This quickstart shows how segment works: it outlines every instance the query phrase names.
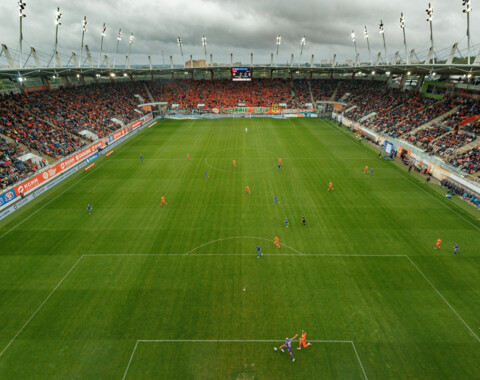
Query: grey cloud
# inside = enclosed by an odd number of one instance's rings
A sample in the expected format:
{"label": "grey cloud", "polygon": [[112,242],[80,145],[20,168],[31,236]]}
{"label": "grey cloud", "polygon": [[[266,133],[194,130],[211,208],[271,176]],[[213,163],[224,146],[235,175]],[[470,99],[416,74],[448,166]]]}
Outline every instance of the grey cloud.
{"label": "grey cloud", "polygon": [[[429,46],[429,30],[425,10],[428,2],[371,0],[356,1],[352,0],[334,1],[316,0],[246,0],[242,1],[226,0],[172,0],[168,1],[124,0],[84,1],[50,0],[34,1],[25,0],[27,4],[24,26],[25,50],[29,44],[46,53],[52,52],[54,43],[54,14],[56,7],[60,6],[63,16],[59,44],[59,49],[67,56],[80,50],[81,26],[82,17],[86,15],[89,23],[85,39],[94,57],[98,56],[101,27],[104,21],[108,28],[104,48],[105,53],[111,56],[115,53],[117,31],[120,27],[124,33],[119,49],[119,55],[123,60],[128,50],[128,37],[131,32],[135,33],[136,38],[132,48],[132,63],[146,63],[146,56],[151,55],[155,63],[162,63],[161,51],[167,59],[172,54],[176,63],[180,63],[180,54],[176,41],[177,35],[182,37],[186,56],[193,55],[196,59],[204,57],[200,36],[206,35],[208,42],[207,48],[208,54],[213,53],[216,61],[228,62],[230,52],[234,52],[234,59],[249,63],[251,51],[255,56],[255,63],[267,63],[275,49],[275,37],[281,33],[280,60],[285,63],[293,52],[297,60],[300,53],[300,38],[305,35],[307,40],[302,61],[306,62],[313,53],[318,61],[323,58],[330,59],[335,52],[341,60],[354,57],[353,46],[350,36],[351,30],[355,30],[358,50],[363,60],[368,60],[367,46],[363,34],[363,27],[367,25],[372,51],[375,55],[384,48],[378,28],[381,19],[385,25],[385,35],[390,55],[398,50],[403,53],[403,39],[399,23],[400,11],[406,16],[408,47],[424,52]],[[459,41],[462,54],[466,55],[465,20],[460,1],[439,0],[431,2],[434,8],[434,32],[437,49],[447,51],[452,44]],[[0,42],[5,43],[12,49],[18,49],[18,19],[15,1],[1,1],[0,6]],[[474,9],[471,15],[471,32],[474,43],[480,43],[475,36],[479,35],[478,12]]]}

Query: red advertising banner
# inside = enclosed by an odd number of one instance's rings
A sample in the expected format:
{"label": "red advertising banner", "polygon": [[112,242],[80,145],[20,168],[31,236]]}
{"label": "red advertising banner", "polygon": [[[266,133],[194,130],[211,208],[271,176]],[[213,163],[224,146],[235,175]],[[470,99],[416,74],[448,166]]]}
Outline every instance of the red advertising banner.
{"label": "red advertising banner", "polygon": [[132,129],[133,130],[137,128],[143,124],[142,120],[139,120],[135,122],[130,125]]}
{"label": "red advertising banner", "polygon": [[126,127],[117,132],[113,134],[113,136],[114,140],[115,140],[127,134],[128,132],[128,127]]}
{"label": "red advertising banner", "polygon": [[98,147],[102,147],[105,140],[102,140],[79,152],[75,155],[55,165],[44,171],[32,178],[26,181],[15,187],[15,192],[17,195],[28,192],[49,179],[50,178],[58,174],[84,159],[90,155],[96,152]]}

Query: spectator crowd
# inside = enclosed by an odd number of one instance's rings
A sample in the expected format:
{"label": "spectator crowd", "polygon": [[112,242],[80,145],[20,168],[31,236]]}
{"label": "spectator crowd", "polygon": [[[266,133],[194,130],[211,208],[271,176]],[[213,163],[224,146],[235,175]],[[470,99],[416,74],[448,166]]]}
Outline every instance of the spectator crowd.
{"label": "spectator crowd", "polygon": [[[140,111],[135,109],[142,99],[146,101],[166,102],[168,109],[189,112],[221,110],[237,107],[269,107],[282,104],[288,108],[303,108],[306,104],[341,99],[347,103],[345,116],[368,127],[393,137],[405,139],[430,153],[444,157],[453,165],[472,175],[479,170],[479,148],[466,145],[474,142],[480,132],[480,101],[461,97],[452,99],[447,97],[440,100],[424,97],[414,91],[403,91],[386,87],[384,82],[371,80],[308,79],[277,79],[255,78],[250,82],[234,82],[228,79],[208,80],[184,79],[94,84],[48,91],[4,95],[0,96],[0,185],[5,187],[33,173],[36,169],[35,165],[17,160],[24,150],[36,152],[52,161],[70,155],[90,142],[85,136],[85,131],[102,138],[142,116]],[[434,124],[422,126],[435,119]]]}

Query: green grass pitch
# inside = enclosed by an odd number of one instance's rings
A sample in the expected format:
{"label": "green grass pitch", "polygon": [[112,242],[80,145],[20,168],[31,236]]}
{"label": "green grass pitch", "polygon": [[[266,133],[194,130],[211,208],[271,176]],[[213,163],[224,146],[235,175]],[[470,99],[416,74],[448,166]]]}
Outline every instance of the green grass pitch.
{"label": "green grass pitch", "polygon": [[[370,146],[357,142],[347,130],[320,119],[273,120],[265,119],[162,121],[115,148],[113,155],[98,159],[92,170],[79,172],[0,223],[0,379],[282,379],[480,379],[480,217],[478,211],[445,197],[445,191],[424,182],[397,163],[382,160]],[[300,351],[293,344],[294,364],[287,354],[272,349],[304,328],[312,345]],[[453,244],[460,243],[461,255],[453,255]],[[374,175],[364,174],[365,164],[374,169]],[[438,251],[433,247],[440,236],[444,242]],[[262,247],[263,257],[256,258],[256,244]],[[281,248],[274,247],[274,237],[279,236]],[[87,211],[87,203],[94,207],[91,216]],[[279,157],[283,162],[281,170],[276,169]],[[161,206],[160,198],[165,195],[167,205]],[[301,216],[306,215],[306,226],[301,226]],[[335,190],[326,191],[331,180]],[[273,205],[274,194],[281,203]]]}

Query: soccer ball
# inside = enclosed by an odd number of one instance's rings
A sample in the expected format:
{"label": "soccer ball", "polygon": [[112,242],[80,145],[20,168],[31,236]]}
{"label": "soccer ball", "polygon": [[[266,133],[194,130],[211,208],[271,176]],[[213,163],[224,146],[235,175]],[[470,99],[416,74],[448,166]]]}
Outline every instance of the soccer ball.
{"label": "soccer ball", "polygon": [[273,351],[277,351],[277,347],[272,348],[275,350]]}

